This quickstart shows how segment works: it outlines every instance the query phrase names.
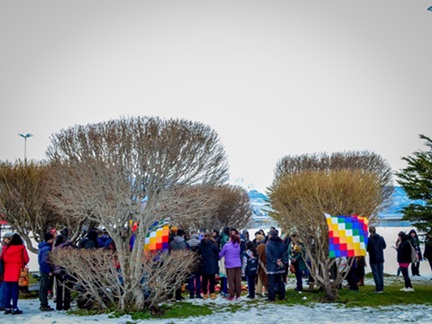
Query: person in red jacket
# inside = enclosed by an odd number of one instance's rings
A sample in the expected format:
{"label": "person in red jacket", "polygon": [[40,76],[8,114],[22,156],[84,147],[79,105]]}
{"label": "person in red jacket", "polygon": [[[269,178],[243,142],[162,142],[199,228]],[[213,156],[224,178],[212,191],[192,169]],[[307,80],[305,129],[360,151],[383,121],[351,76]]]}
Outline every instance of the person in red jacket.
{"label": "person in red jacket", "polygon": [[3,250],[1,256],[4,266],[4,273],[3,282],[6,286],[6,305],[4,314],[22,314],[22,311],[18,309],[18,304],[19,288],[18,283],[21,271],[21,270],[29,261],[28,253],[19,234],[15,233],[11,237],[7,239],[9,241],[7,246]]}

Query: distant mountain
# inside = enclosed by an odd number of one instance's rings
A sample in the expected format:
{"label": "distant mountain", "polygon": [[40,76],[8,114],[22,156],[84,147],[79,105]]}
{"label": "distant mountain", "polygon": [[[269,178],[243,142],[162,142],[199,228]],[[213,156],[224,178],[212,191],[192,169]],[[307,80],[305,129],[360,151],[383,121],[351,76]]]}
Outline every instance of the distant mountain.
{"label": "distant mountain", "polygon": [[400,218],[403,216],[402,209],[412,203],[424,204],[423,200],[413,200],[409,199],[406,193],[403,188],[399,186],[395,186],[394,191],[392,197],[392,201],[391,205],[380,213],[380,218]]}
{"label": "distant mountain", "polygon": [[[411,203],[417,203],[421,204],[424,203],[420,200],[413,200],[409,199],[406,193],[403,188],[399,186],[395,186],[393,192],[391,205],[379,214],[380,219],[399,219],[403,216],[401,212],[403,208],[407,206]],[[250,190],[248,193],[250,200],[252,210],[253,214],[253,217],[258,218],[268,217],[268,213],[270,209],[268,201],[268,197],[262,193],[256,190]]]}

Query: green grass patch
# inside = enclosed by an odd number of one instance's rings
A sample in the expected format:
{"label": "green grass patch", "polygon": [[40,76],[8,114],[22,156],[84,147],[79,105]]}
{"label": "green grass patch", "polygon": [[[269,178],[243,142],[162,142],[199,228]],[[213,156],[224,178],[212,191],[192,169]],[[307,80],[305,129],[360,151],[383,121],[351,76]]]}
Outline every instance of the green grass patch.
{"label": "green grass patch", "polygon": [[[186,303],[177,303],[169,305],[163,305],[160,310],[160,314],[157,318],[163,319],[178,318],[183,318],[201,316],[210,315],[214,313],[210,305],[194,305],[190,303]],[[155,318],[155,316],[149,312],[137,312],[130,314],[133,320],[143,320],[148,319]]]}
{"label": "green grass patch", "polygon": [[[368,285],[360,287],[358,292],[352,291],[347,288],[338,289],[338,297],[335,303],[344,305],[350,307],[375,307],[397,305],[406,305],[410,304],[427,305],[432,305],[432,300],[430,297],[432,294],[432,285],[427,282],[423,283],[413,282],[413,286],[416,292],[404,292],[399,290],[403,287],[403,282],[394,282],[389,285],[385,285],[384,293],[380,294],[372,293],[376,286],[372,285]],[[326,302],[326,297],[324,291],[316,291],[312,293],[308,292],[304,292],[301,294],[291,289],[289,289],[286,294],[286,298],[284,301],[280,301],[281,304],[294,305],[305,305],[316,302]]]}

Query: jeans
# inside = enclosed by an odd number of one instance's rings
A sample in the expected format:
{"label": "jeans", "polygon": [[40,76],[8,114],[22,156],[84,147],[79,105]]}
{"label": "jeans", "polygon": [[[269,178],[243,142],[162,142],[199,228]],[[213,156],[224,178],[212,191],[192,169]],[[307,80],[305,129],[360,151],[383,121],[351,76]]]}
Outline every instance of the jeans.
{"label": "jeans", "polygon": [[303,273],[302,270],[300,270],[298,261],[297,263],[296,261],[294,264],[295,269],[296,283],[296,290],[299,291],[303,291],[303,287],[302,282]]}
{"label": "jeans", "polygon": [[6,301],[5,308],[12,309],[16,309],[18,308],[17,303],[18,305],[19,289],[18,282],[3,282],[2,286],[5,285],[6,296],[5,301]]}
{"label": "jeans", "polygon": [[189,286],[188,286],[190,294],[190,298],[193,299],[195,296],[198,297],[200,296],[201,286],[201,275],[199,272],[195,272],[190,275],[189,282]]}
{"label": "jeans", "polygon": [[246,276],[248,288],[249,297],[251,298],[255,298],[255,275],[249,275],[251,276]]}
{"label": "jeans", "polygon": [[0,306],[1,308],[5,308],[6,306],[6,284],[2,282],[0,282]]}
{"label": "jeans", "polygon": [[412,286],[409,276],[408,272],[408,268],[402,267],[400,267],[402,274],[404,278],[405,284],[405,288],[412,288]]}
{"label": "jeans", "polygon": [[53,288],[52,287],[53,277],[48,275],[50,274],[41,272],[40,275],[40,281],[39,298],[41,306],[49,306],[48,301],[48,291]]}
{"label": "jeans", "polygon": [[384,289],[384,282],[383,267],[383,263],[371,263],[370,265],[374,279],[375,285],[375,290],[378,291],[383,291]]}
{"label": "jeans", "polygon": [[280,301],[281,300],[285,299],[285,286],[282,280],[282,274],[268,274],[268,296],[269,300],[274,301],[276,293],[275,292],[275,288],[277,288],[279,296]]}
{"label": "jeans", "polygon": [[226,279],[226,277],[222,277],[220,278],[221,282],[221,292],[226,295],[227,295],[228,291],[227,277]]}

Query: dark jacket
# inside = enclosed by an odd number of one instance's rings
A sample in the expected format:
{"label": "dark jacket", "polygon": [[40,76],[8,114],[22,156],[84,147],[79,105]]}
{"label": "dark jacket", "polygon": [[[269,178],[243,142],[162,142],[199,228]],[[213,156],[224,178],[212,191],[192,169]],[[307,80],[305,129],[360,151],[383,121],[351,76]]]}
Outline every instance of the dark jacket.
{"label": "dark jacket", "polygon": [[187,250],[187,245],[185,239],[181,236],[175,236],[169,245],[169,249],[170,251],[179,250]]}
{"label": "dark jacket", "polygon": [[378,234],[374,234],[369,236],[368,240],[367,249],[367,250],[369,254],[369,263],[372,264],[383,263],[384,261],[384,253],[383,251],[386,247],[386,243],[383,237]]}
{"label": "dark jacket", "polygon": [[411,263],[411,246],[409,240],[410,239],[406,239],[398,246],[397,251],[397,262],[400,263]]}
{"label": "dark jacket", "polygon": [[218,258],[219,251],[218,250],[218,244],[210,239],[202,239],[200,244],[198,245],[198,249],[201,256],[201,273],[206,274],[215,274],[219,273]]}
{"label": "dark jacket", "polygon": [[284,264],[288,264],[288,259],[286,247],[284,241],[280,237],[276,236],[271,236],[266,245],[266,252],[267,270],[267,274],[271,274],[284,273],[286,268],[282,267],[279,267],[276,260],[281,259]]}
{"label": "dark jacket", "polygon": [[51,252],[52,248],[52,243],[42,242],[38,245],[39,250],[38,253],[38,257],[39,269],[41,273],[49,273],[54,271],[53,266],[49,261],[49,253]]}

